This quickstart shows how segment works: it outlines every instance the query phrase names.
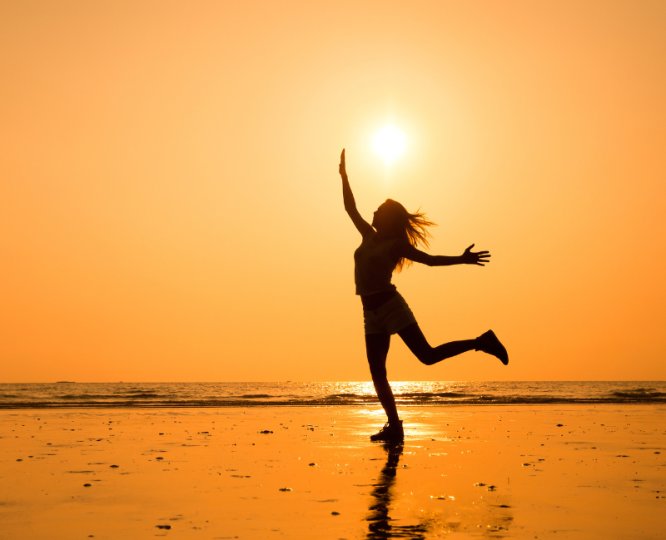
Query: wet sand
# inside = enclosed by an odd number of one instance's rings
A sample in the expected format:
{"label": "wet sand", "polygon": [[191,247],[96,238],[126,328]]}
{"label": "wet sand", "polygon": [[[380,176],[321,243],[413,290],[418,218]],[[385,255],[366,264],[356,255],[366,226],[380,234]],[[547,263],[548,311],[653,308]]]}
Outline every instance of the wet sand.
{"label": "wet sand", "polygon": [[663,538],[666,533],[666,406],[660,405],[490,406],[402,407],[407,437],[404,446],[391,448],[368,441],[367,436],[382,425],[382,413],[373,407],[269,407],[206,409],[139,409],[17,410],[0,412],[0,539],[135,539],[156,536],[203,539],[254,538],[321,538],[325,539],[481,537],[506,538]]}

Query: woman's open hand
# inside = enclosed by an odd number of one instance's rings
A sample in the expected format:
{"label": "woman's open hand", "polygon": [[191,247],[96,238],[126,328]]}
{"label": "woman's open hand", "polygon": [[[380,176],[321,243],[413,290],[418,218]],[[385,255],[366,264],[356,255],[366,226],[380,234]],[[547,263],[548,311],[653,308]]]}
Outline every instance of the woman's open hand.
{"label": "woman's open hand", "polygon": [[339,172],[342,178],[347,178],[346,166],[345,155],[345,149],[343,149],[341,153],[341,159],[339,167]]}
{"label": "woman's open hand", "polygon": [[473,264],[477,265],[482,266],[489,262],[490,254],[488,251],[474,252],[470,251],[474,247],[474,243],[466,249],[461,257],[463,264]]}

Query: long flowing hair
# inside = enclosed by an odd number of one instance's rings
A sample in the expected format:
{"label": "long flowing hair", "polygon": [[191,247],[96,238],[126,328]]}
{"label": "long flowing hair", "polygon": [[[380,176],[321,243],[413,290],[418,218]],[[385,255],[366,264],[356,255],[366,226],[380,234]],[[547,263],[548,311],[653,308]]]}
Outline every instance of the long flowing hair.
{"label": "long flowing hair", "polygon": [[[395,231],[397,238],[405,240],[415,247],[422,247],[426,249],[429,247],[429,240],[432,236],[426,227],[432,227],[438,225],[426,217],[425,212],[421,212],[420,208],[414,213],[408,212],[403,205],[392,199],[388,199],[384,202],[390,210],[394,221]],[[401,257],[398,262],[394,271],[398,273],[412,265],[412,261]]]}

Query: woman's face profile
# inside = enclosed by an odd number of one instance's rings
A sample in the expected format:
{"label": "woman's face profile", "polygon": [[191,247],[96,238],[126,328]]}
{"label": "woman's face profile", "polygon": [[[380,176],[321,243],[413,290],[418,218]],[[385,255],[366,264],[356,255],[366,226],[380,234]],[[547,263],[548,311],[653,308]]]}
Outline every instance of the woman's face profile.
{"label": "woman's face profile", "polygon": [[373,217],[372,226],[379,231],[380,230],[386,230],[390,228],[392,221],[392,217],[391,212],[386,203],[382,203],[374,213]]}

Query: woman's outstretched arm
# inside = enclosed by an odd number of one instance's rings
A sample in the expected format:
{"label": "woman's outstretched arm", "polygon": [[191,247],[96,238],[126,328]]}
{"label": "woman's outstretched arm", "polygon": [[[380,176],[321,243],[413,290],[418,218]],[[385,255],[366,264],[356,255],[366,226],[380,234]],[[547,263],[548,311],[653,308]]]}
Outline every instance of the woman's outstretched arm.
{"label": "woman's outstretched arm", "polygon": [[488,251],[472,252],[473,244],[466,249],[462,255],[458,256],[433,256],[419,250],[404,240],[395,243],[390,253],[396,258],[400,257],[430,266],[447,266],[461,264],[472,264],[482,266],[489,262],[490,254]]}
{"label": "woman's outstretched arm", "polygon": [[373,231],[372,226],[363,219],[357,209],[355,201],[348,179],[346,170],[345,151],[343,148],[341,155],[341,159],[339,167],[339,172],[342,178],[343,194],[344,207],[358,231],[364,236],[368,233]]}

